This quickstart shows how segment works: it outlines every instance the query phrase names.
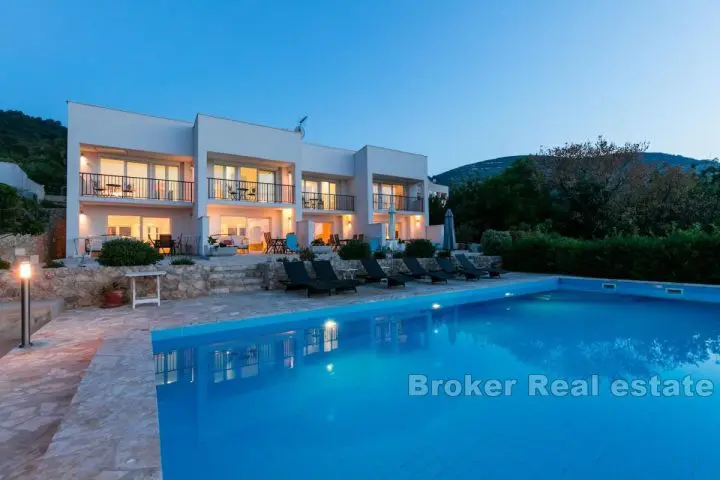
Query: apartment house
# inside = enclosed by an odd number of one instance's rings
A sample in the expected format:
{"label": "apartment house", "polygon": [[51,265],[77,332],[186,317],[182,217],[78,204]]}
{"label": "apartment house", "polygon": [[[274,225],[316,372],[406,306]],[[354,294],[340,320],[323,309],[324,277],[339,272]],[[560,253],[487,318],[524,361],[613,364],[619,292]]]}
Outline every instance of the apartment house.
{"label": "apartment house", "polygon": [[[154,240],[167,233],[192,250],[186,253],[205,253],[209,236],[242,239],[249,243],[250,251],[264,251],[266,232],[276,239],[295,232],[301,244],[307,244],[317,237],[327,240],[332,233],[348,239],[357,234],[382,238],[423,238],[427,236],[429,192],[447,190],[428,181],[426,156],[368,145],[356,151],[307,143],[298,132],[200,114],[192,121],[180,121],[78,103],[68,102],[67,193],[67,256],[82,255],[87,247],[118,236]],[[394,233],[388,227],[388,211],[396,210]]]}

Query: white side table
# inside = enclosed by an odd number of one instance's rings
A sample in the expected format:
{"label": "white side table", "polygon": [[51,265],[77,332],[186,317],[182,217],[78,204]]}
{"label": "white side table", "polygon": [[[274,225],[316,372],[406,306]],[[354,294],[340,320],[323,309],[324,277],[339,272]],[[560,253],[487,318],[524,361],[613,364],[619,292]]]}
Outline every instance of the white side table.
{"label": "white side table", "polygon": [[[160,277],[165,276],[167,272],[163,271],[142,271],[140,272],[130,272],[125,274],[126,277],[130,278],[131,282],[132,300],[132,306],[134,310],[137,304],[153,304],[160,305]],[[156,296],[152,297],[136,298],[136,279],[139,277],[156,277]]]}

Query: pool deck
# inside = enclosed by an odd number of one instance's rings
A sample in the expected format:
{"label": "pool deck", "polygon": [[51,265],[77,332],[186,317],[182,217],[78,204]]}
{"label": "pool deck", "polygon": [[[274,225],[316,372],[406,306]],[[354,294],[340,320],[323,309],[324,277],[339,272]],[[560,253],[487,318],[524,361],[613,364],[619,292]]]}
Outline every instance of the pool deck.
{"label": "pool deck", "polygon": [[149,330],[153,329],[247,318],[278,313],[306,311],[329,307],[518,284],[553,276],[526,274],[508,274],[504,279],[471,282],[452,281],[447,285],[431,285],[425,282],[410,282],[406,288],[388,289],[378,285],[361,286],[356,293],[307,297],[301,292],[268,291],[163,302],[160,307],[148,306],[133,310],[127,306],[115,309],[90,308],[65,312],[40,330],[33,338],[35,346],[28,350],[15,349],[0,359],[0,480],[21,479],[162,479],[155,387],[155,374]]}

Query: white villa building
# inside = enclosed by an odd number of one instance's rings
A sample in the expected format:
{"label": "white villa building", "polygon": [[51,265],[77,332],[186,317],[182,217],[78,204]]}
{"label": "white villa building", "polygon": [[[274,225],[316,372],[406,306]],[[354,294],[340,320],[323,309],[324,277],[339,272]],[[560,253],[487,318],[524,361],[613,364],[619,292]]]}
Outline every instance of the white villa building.
{"label": "white villa building", "polygon": [[263,126],[198,113],[193,121],[180,121],[78,103],[68,102],[67,183],[67,257],[84,254],[86,245],[121,236],[155,240],[162,234],[169,234],[188,249],[185,253],[205,253],[208,236],[239,238],[248,243],[250,252],[264,250],[266,231],[273,238],[282,238],[293,231],[302,246],[317,238],[328,240],[332,233],[346,239],[362,233],[366,237],[388,238],[388,211],[393,204],[396,211],[395,236],[404,239],[428,237],[428,194],[435,191],[447,193],[447,187],[435,185],[428,180],[427,156],[366,145],[357,151],[306,143],[297,131]]}

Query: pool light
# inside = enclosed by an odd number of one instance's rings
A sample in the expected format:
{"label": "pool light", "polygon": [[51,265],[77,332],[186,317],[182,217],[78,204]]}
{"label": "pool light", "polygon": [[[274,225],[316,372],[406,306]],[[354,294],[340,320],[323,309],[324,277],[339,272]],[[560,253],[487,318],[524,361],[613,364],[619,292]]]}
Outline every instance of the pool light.
{"label": "pool light", "polygon": [[326,370],[330,373],[332,373],[334,368],[334,365],[331,363],[330,363],[326,365]]}
{"label": "pool light", "polygon": [[338,325],[337,324],[334,320],[330,319],[329,319],[324,323],[324,327],[327,329],[334,328]]}
{"label": "pool light", "polygon": [[514,295],[514,294],[510,292],[506,292],[504,295],[506,296],[504,297],[510,297]]}
{"label": "pool light", "polygon": [[441,308],[441,305],[438,303],[433,303],[432,305],[432,309],[436,310]]}
{"label": "pool light", "polygon": [[439,332],[439,331],[436,327],[433,331],[434,334],[438,334]]}

